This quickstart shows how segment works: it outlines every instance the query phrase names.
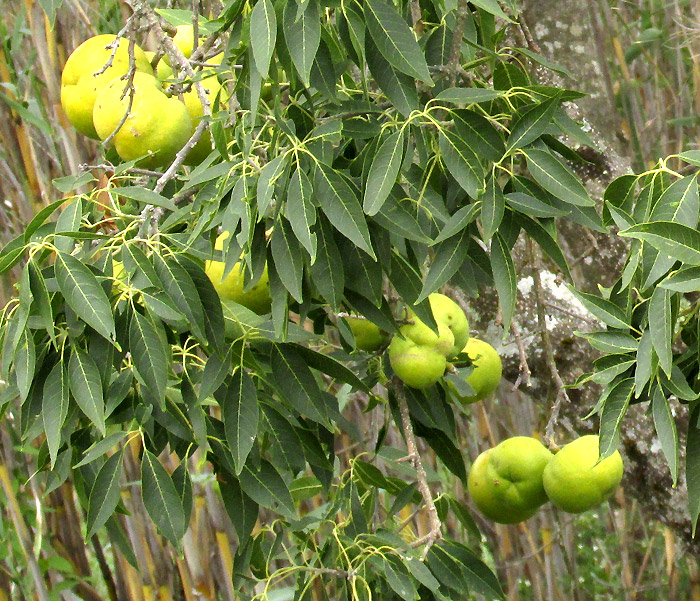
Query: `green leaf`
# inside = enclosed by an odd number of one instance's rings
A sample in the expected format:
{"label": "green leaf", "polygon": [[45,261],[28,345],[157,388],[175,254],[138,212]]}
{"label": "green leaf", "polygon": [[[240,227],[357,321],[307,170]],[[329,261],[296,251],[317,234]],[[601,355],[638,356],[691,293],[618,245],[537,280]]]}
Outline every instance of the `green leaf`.
{"label": "green leaf", "polygon": [[197,289],[189,273],[174,259],[170,257],[165,259],[156,253],[152,255],[155,270],[163,285],[163,289],[172,300],[177,308],[187,317],[188,323],[195,337],[202,342],[206,343],[204,311]]}
{"label": "green leaf", "polygon": [[114,192],[122,197],[140,201],[150,205],[165,208],[174,212],[178,210],[177,206],[169,199],[159,194],[154,191],[144,187],[124,187],[122,188],[118,188],[112,192]]}
{"label": "green leaf", "polygon": [[470,235],[469,231],[466,227],[458,234],[440,243],[437,247],[427,275],[420,294],[415,302],[417,303],[421,302],[451,278],[463,264],[468,254],[470,245]]}
{"label": "green leaf", "polygon": [[321,204],[321,208],[332,225],[342,234],[376,260],[370,239],[369,232],[355,187],[342,176],[340,172],[319,162],[316,172],[315,188]]}
{"label": "green leaf", "polygon": [[295,345],[295,349],[308,365],[324,374],[350,385],[369,394],[370,390],[366,384],[356,376],[354,371],[346,367],[345,364],[324,353],[317,352],[307,347],[299,345]]}
{"label": "green leaf", "polygon": [[494,100],[501,96],[506,92],[499,90],[475,88],[447,88],[438,94],[435,99],[436,101],[457,104],[469,104],[487,102]]}
{"label": "green leaf", "polygon": [[501,189],[495,177],[492,176],[487,183],[485,192],[480,198],[482,204],[481,209],[481,218],[483,229],[483,235],[484,241],[490,240],[501,224],[505,210],[505,199]]}
{"label": "green leaf", "polygon": [[700,265],[700,232],[693,228],[677,223],[660,221],[651,223],[641,223],[619,233],[620,236],[639,239],[647,242],[665,254],[684,263],[695,265]]}
{"label": "green leaf", "polygon": [[635,380],[635,398],[639,398],[643,392],[644,388],[652,376],[652,372],[656,371],[656,367],[653,362],[654,356],[651,334],[650,329],[645,329],[640,339],[636,357]]}
{"label": "green leaf", "polygon": [[538,222],[523,215],[515,215],[514,218],[515,223],[521,226],[531,238],[533,238],[549,258],[553,260],[567,278],[571,279],[571,275],[566,258],[553,234]]}
{"label": "green leaf", "polygon": [[270,244],[273,258],[277,272],[282,283],[289,292],[299,303],[303,302],[302,283],[304,267],[304,261],[301,248],[288,221],[280,216],[272,233]]}
{"label": "green leaf", "polygon": [[669,379],[663,371],[658,374],[659,380],[663,387],[680,400],[689,401],[693,401],[700,397],[700,393],[693,390],[689,385],[684,374],[677,365],[673,365],[671,376]]}
{"label": "green leaf", "polygon": [[669,404],[662,391],[660,386],[656,386],[652,398],[652,411],[654,423],[657,434],[663,453],[666,458],[673,481],[673,487],[677,484],[679,464],[679,443],[677,430],[674,417]]}
{"label": "green leaf", "polygon": [[698,427],[698,420],[700,416],[700,406],[696,405],[689,416],[686,443],[686,463],[685,470],[688,494],[688,502],[692,528],[692,537],[695,537],[698,518],[700,515],[700,430]]}
{"label": "green leaf", "polygon": [[260,505],[277,511],[286,517],[291,518],[296,517],[296,511],[292,497],[286,484],[274,466],[263,459],[258,470],[254,469],[247,465],[243,469],[240,475],[240,482],[242,490]]}
{"label": "green leaf", "polygon": [[144,449],[142,459],[141,469],[142,485],[142,499],[148,513],[158,530],[173,546],[177,547],[187,528],[182,502],[172,479],[155,455],[148,450]]}
{"label": "green leaf", "polygon": [[86,465],[107,454],[107,452],[124,439],[129,434],[125,431],[116,432],[92,444],[89,448],[85,450],[83,459],[77,463],[72,467],[77,468],[83,465]]}
{"label": "green leaf", "polygon": [[610,456],[618,449],[620,441],[619,439],[621,422],[625,415],[631,398],[634,387],[634,378],[628,378],[617,383],[610,393],[605,401],[600,421],[600,428],[599,451],[601,460]]}
{"label": "green leaf", "polygon": [[253,9],[250,16],[250,38],[255,66],[263,78],[267,78],[269,69],[270,62],[275,46],[277,31],[277,23],[273,3],[269,0],[258,0]]}
{"label": "green leaf", "polygon": [[236,531],[240,544],[245,545],[254,527],[258,517],[259,508],[257,503],[248,495],[243,491],[238,480],[233,479],[230,481],[223,481],[219,483],[226,511]]}
{"label": "green leaf", "polygon": [[151,318],[134,311],[132,315],[129,330],[129,348],[132,358],[135,375],[141,384],[147,388],[163,410],[165,410],[165,398],[169,369],[169,348],[165,343],[165,334],[162,330],[162,326],[157,325]]}
{"label": "green leaf", "polygon": [[33,300],[33,305],[37,311],[44,327],[53,341],[55,339],[54,332],[54,324],[53,309],[51,304],[51,300],[45,280],[40,270],[32,260],[27,263],[27,267],[29,278],[30,288]]}
{"label": "green leaf", "polygon": [[673,291],[683,293],[691,293],[700,290],[700,267],[687,267],[674,272],[670,274],[663,280],[659,284],[660,287]]}
{"label": "green leaf", "polygon": [[567,203],[582,207],[595,206],[595,202],[589,196],[586,190],[577,177],[560,161],[547,151],[533,148],[529,148],[526,152],[527,163],[531,174],[537,183],[556,197]]}
{"label": "green leaf", "polygon": [[256,439],[259,419],[259,411],[256,387],[252,379],[240,366],[230,379],[222,408],[222,413],[227,443],[231,450],[236,471],[236,475],[240,474]]}
{"label": "green leaf", "polygon": [[25,328],[19,338],[18,344],[14,356],[14,365],[20,397],[23,400],[27,399],[35,373],[36,367],[36,350],[34,340],[29,329]]}
{"label": "green leaf", "polygon": [[671,292],[665,289],[656,287],[649,302],[648,317],[652,343],[654,349],[658,357],[660,366],[669,377],[671,375],[673,354],[672,349],[673,325],[671,311]]}
{"label": "green leaf", "polygon": [[521,213],[532,217],[541,218],[545,218],[560,217],[570,215],[571,211],[561,209],[553,206],[543,201],[528,194],[518,192],[514,192],[505,195],[505,199],[509,206]]}
{"label": "green leaf", "polygon": [[287,0],[284,10],[283,27],[286,44],[293,63],[305,85],[310,87],[310,77],[312,66],[318,50],[321,37],[321,28],[317,2],[309,2],[302,15],[298,14],[297,4],[296,0]]}
{"label": "green leaf", "polygon": [[505,14],[496,0],[472,0],[472,4],[482,9],[488,13],[507,21],[512,22],[512,20]]}
{"label": "green leaf", "polygon": [[418,593],[414,582],[409,571],[399,558],[392,555],[388,554],[384,556],[384,568],[387,581],[392,590],[400,597],[406,601],[413,601],[418,598]]}
{"label": "green leaf", "polygon": [[333,235],[333,230],[325,216],[321,215],[319,220],[317,232],[318,248],[316,260],[309,268],[312,280],[321,295],[334,311],[338,311],[343,299],[343,292],[345,285],[345,278],[343,260]]}
{"label": "green leaf", "polygon": [[462,138],[449,130],[440,129],[439,134],[439,146],[442,159],[448,171],[471,198],[477,198],[484,188],[483,173],[483,168],[478,158]]}
{"label": "green leaf", "polygon": [[121,489],[120,480],[122,473],[123,464],[122,460],[123,456],[122,452],[118,451],[108,458],[101,467],[98,473],[89,495],[86,524],[87,532],[86,539],[90,539],[107,521],[113,514],[119,502]]}
{"label": "green leaf", "polygon": [[501,135],[491,124],[487,119],[474,111],[466,110],[456,110],[452,112],[456,131],[477,155],[489,161],[500,161],[505,153],[505,147],[503,139]]}
{"label": "green leaf", "polygon": [[367,64],[374,80],[396,109],[407,118],[413,110],[417,110],[419,106],[417,93],[414,79],[396,70],[381,54],[370,36],[366,36],[365,41]]}
{"label": "green leaf", "polygon": [[92,358],[81,349],[75,348],[71,354],[68,366],[69,382],[70,390],[78,405],[83,412],[101,432],[104,437],[106,432],[105,427],[104,406],[103,389],[98,368]]}
{"label": "green leaf", "polygon": [[41,414],[43,420],[47,443],[51,459],[51,470],[54,467],[61,441],[61,432],[68,413],[69,403],[69,385],[65,362],[59,361],[52,369],[44,382]]}
{"label": "green leaf", "polygon": [[382,144],[375,155],[368,173],[363,204],[364,212],[368,215],[375,215],[381,209],[397,179],[403,158],[405,138],[403,128],[390,135]]}
{"label": "green leaf", "polygon": [[453,236],[464,229],[468,225],[475,220],[477,213],[481,206],[481,202],[479,201],[462,207],[453,214],[445,224],[439,234],[431,244],[431,246],[439,243]]}
{"label": "green leaf", "polygon": [[602,352],[612,354],[632,352],[636,351],[638,346],[637,340],[632,336],[625,333],[610,331],[605,331],[601,332],[593,332],[589,333],[573,332],[578,336],[587,339],[594,348]]}
{"label": "green leaf", "polygon": [[200,402],[214,393],[223,383],[227,375],[231,373],[231,364],[235,345],[231,345],[226,353],[223,357],[217,353],[212,353],[209,357],[203,371],[199,392],[197,398]]}
{"label": "green leaf", "polygon": [[280,394],[298,412],[321,424],[330,428],[328,410],[321,395],[316,381],[304,360],[295,349],[293,345],[287,344],[275,344],[271,352],[271,365]]}
{"label": "green leaf", "polygon": [[503,327],[505,332],[509,331],[517,297],[517,279],[514,265],[509,248],[503,239],[497,232],[492,239],[490,259],[496,289],[498,293],[499,303],[501,308]]}
{"label": "green leaf", "polygon": [[410,28],[392,4],[379,0],[365,0],[364,7],[367,28],[379,51],[386,60],[399,71],[409,76],[420,80],[429,85],[433,84],[424,55]]}
{"label": "green leaf", "polygon": [[311,231],[317,220],[316,210],[312,199],[313,189],[311,181],[306,173],[297,167],[292,176],[287,191],[287,197],[285,215],[288,220],[297,239],[310,255],[312,264],[316,261],[317,241],[316,234]]}
{"label": "green leaf", "polygon": [[287,159],[285,155],[281,155],[274,158],[263,167],[259,175],[256,187],[256,194],[258,206],[258,211],[261,215],[265,215],[268,211],[275,189],[275,185],[284,172],[287,166]]}
{"label": "green leaf", "polygon": [[66,253],[57,252],[54,268],[58,286],[66,302],[77,315],[100,334],[111,341],[116,341],[115,325],[111,307],[103,288],[88,267],[76,258]]}
{"label": "green leaf", "polygon": [[294,427],[289,421],[294,419],[289,415],[281,413],[276,407],[263,403],[262,408],[264,427],[270,439],[273,462],[283,470],[293,474],[299,472],[305,468],[304,449],[300,438]]}
{"label": "green leaf", "polygon": [[4,255],[6,251],[18,244],[22,245],[29,242],[34,233],[45,223],[49,216],[53,214],[56,210],[66,203],[66,198],[62,198],[53,202],[42,209],[35,215],[26,227],[23,234],[17,238],[14,239],[3,248],[2,254]]}
{"label": "green leaf", "polygon": [[572,294],[578,298],[588,311],[601,321],[610,327],[624,329],[630,329],[631,327],[623,310],[612,302],[601,297],[576,290],[573,286],[569,285],[569,289]]}
{"label": "green leaf", "polygon": [[533,142],[545,132],[550,124],[561,101],[560,95],[556,95],[546,101],[536,105],[525,112],[513,124],[507,145],[506,152],[510,153],[514,149],[521,148]]}
{"label": "green leaf", "polygon": [[452,541],[443,541],[431,546],[426,558],[427,564],[431,571],[444,586],[462,595],[467,591],[481,594],[490,600],[501,600],[505,598],[496,577],[482,561],[464,546]]}

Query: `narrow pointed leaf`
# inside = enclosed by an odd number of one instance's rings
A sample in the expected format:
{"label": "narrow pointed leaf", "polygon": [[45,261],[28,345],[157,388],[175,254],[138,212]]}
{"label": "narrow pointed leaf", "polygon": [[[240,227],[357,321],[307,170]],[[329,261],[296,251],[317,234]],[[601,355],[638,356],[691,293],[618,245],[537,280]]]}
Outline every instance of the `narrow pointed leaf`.
{"label": "narrow pointed leaf", "polygon": [[44,383],[42,403],[42,417],[44,424],[44,429],[51,458],[51,469],[54,467],[61,441],[61,431],[68,413],[69,403],[69,384],[65,363],[60,361],[52,369]]}
{"label": "narrow pointed leaf", "polygon": [[541,149],[529,148],[526,153],[527,164],[531,174],[537,183],[556,197],[567,203],[582,207],[595,206],[595,202],[589,196],[585,188],[577,177],[560,161],[550,153]]}
{"label": "narrow pointed leaf", "polygon": [[492,241],[490,259],[495,284],[499,299],[499,303],[501,307],[504,331],[508,333],[514,311],[517,292],[517,281],[515,269],[511,256],[510,251],[500,234],[495,234]]}
{"label": "narrow pointed leaf", "polygon": [[54,266],[57,283],[60,290],[67,303],[79,317],[104,337],[112,341],[116,339],[114,320],[111,307],[103,288],[88,267],[71,255],[61,252],[57,252]]}
{"label": "narrow pointed leaf", "polygon": [[149,389],[151,394],[160,405],[161,409],[165,410],[165,393],[168,376],[169,353],[156,324],[150,317],[144,316],[135,311],[132,315],[129,331],[129,343],[135,374],[138,380]]}
{"label": "narrow pointed leaf", "polygon": [[240,475],[241,489],[257,503],[263,506],[277,511],[288,517],[296,517],[296,511],[292,497],[286,484],[274,466],[268,462],[263,460],[258,470],[246,465]]}
{"label": "narrow pointed leaf", "polygon": [[305,85],[309,87],[311,70],[319,47],[321,36],[321,26],[317,2],[310,2],[301,16],[298,16],[297,4],[296,0],[287,0],[284,10],[283,26],[286,44],[295,67]]}
{"label": "narrow pointed leaf", "polygon": [[312,265],[316,259],[317,247],[316,234],[311,231],[316,222],[316,209],[312,201],[313,186],[307,174],[302,169],[296,169],[291,177],[288,189],[285,215],[289,221],[295,236],[310,255]]}
{"label": "narrow pointed leaf", "polygon": [[98,368],[92,358],[85,352],[76,348],[71,354],[68,367],[70,390],[78,405],[83,412],[100,431],[104,436],[105,432],[104,404],[103,389]]}
{"label": "narrow pointed leaf", "polygon": [[639,239],[647,242],[665,254],[677,260],[690,265],[700,265],[700,232],[693,228],[677,223],[665,221],[648,223],[641,223],[619,233],[620,236]]}
{"label": "narrow pointed leaf", "polygon": [[363,204],[364,212],[369,215],[375,215],[381,209],[397,179],[403,158],[404,144],[404,130],[399,130],[388,137],[378,149],[368,173]]}
{"label": "narrow pointed leaf", "polygon": [[275,46],[277,31],[277,23],[273,3],[269,0],[258,0],[251,13],[250,18],[250,34],[253,56],[257,70],[261,74],[263,78],[267,78],[269,69],[270,62]]}
{"label": "narrow pointed leaf", "polygon": [[365,0],[364,11],[368,30],[383,57],[397,69],[409,76],[420,80],[429,85],[433,84],[423,52],[408,25],[391,3],[387,3],[382,0]]}
{"label": "narrow pointed leaf", "polygon": [[120,482],[123,465],[122,459],[124,454],[120,451],[115,453],[106,460],[100,469],[90,492],[88,503],[86,526],[88,531],[86,538],[91,538],[107,521],[113,514],[119,502],[121,489]]}
{"label": "narrow pointed leaf", "polygon": [[171,477],[153,453],[144,448],[141,467],[142,487],[142,499],[148,513],[158,530],[173,546],[177,547],[187,528],[182,502]]}
{"label": "narrow pointed leaf", "polygon": [[671,311],[671,292],[662,288],[656,288],[652,294],[649,304],[649,326],[651,334],[652,345],[659,359],[659,365],[670,378],[672,369],[672,345],[673,327]]}
{"label": "narrow pointed leaf", "polygon": [[224,401],[222,412],[227,442],[232,454],[236,471],[236,475],[240,474],[257,436],[259,412],[257,393],[255,385],[251,377],[240,367],[231,378]]}

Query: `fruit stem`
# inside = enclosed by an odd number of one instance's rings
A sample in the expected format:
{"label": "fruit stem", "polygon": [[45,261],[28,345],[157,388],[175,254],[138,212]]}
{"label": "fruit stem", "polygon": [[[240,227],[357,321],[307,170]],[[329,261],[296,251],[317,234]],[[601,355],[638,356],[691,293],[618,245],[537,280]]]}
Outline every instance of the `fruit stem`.
{"label": "fruit stem", "polygon": [[402,420],[402,427],[408,450],[408,455],[416,472],[418,487],[427,509],[430,523],[430,532],[412,542],[410,546],[416,548],[425,545],[422,555],[424,561],[431,546],[441,538],[441,522],[429,487],[426,473],[419,453],[406,399],[404,383],[395,375],[392,381],[392,388],[397,400]]}

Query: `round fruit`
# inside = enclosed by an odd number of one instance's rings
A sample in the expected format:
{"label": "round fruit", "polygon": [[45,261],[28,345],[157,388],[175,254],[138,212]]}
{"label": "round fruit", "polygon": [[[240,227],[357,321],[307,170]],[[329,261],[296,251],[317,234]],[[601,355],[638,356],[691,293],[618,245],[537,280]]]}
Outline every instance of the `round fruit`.
{"label": "round fruit", "polygon": [[349,316],[345,318],[353,334],[355,340],[355,344],[358,349],[370,352],[374,352],[383,346],[386,342],[388,335],[372,322],[364,318],[360,317]]}
{"label": "round fruit", "polygon": [[482,400],[492,394],[497,388],[500,382],[502,374],[502,364],[501,359],[497,352],[491,345],[484,341],[471,337],[462,351],[468,355],[474,368],[466,380],[474,391],[473,396],[458,397],[461,402],[467,404]]}
{"label": "round fruit", "polygon": [[[140,164],[146,168],[164,165],[172,162],[178,152],[190,137],[192,129],[191,119],[183,102],[176,98],[170,98],[163,91],[160,83],[154,76],[137,72],[134,76],[133,84],[134,88],[133,101],[128,116],[112,140],[119,156],[126,161],[144,157]],[[122,98],[126,82],[120,79],[115,79],[100,92],[95,103],[93,114],[93,121],[100,139],[105,140],[115,131],[129,107],[129,92]]]}
{"label": "round fruit", "polygon": [[[220,261],[205,261],[205,271],[222,300],[231,300],[259,314],[264,314],[270,312],[271,301],[267,266],[266,264],[260,278],[252,287],[244,291],[244,280],[245,264],[239,260],[224,279],[225,262]],[[216,239],[215,250],[222,250],[224,241],[229,236],[229,232],[224,232]]]}
{"label": "round fruit", "polygon": [[580,513],[599,505],[609,498],[620,483],[623,475],[623,463],[619,450],[599,463],[599,437],[595,435],[588,435],[579,438],[564,446],[554,457],[545,470],[543,476],[543,484],[548,497],[555,506],[569,513]]}
{"label": "round fruit", "polygon": [[542,473],[552,459],[552,454],[537,439],[519,436],[507,439],[495,447],[480,454],[472,465],[468,478],[468,490],[479,511],[488,518],[498,523],[511,524],[523,521],[532,516],[547,499],[542,483]]}
{"label": "round fruit", "polygon": [[469,341],[469,324],[466,316],[464,312],[458,304],[448,297],[439,293],[434,293],[429,296],[431,308],[436,321],[442,322],[449,327],[453,334],[455,341],[453,346],[448,355],[448,358],[456,357]]}
{"label": "round fruit", "polygon": [[[173,71],[171,67],[163,60],[162,56],[155,66],[155,71],[154,73],[159,80],[159,81],[163,82],[173,77]],[[146,51],[145,53],[148,59],[151,64],[155,56],[155,52]]]}
{"label": "round fruit", "polygon": [[[391,367],[404,384],[417,389],[423,389],[435,384],[443,375],[446,367],[446,359],[444,354],[440,352],[434,347],[417,344],[408,337],[393,336],[388,350]],[[402,326],[401,331],[408,326]]]}
{"label": "round fruit", "polygon": [[[98,94],[110,81],[127,73],[129,69],[128,40],[120,38],[110,67],[100,74],[95,75],[109,60],[113,50],[105,47],[116,40],[116,35],[105,34],[90,38],[78,46],[68,58],[64,67],[61,80],[61,104],[71,124],[80,132],[89,137],[97,139],[98,135],[93,122],[93,108]],[[137,71],[149,74],[153,73],[149,60],[141,47],[134,46],[135,66]]]}
{"label": "round fruit", "polygon": [[[192,122],[192,134],[196,128],[204,114],[204,110],[198,95],[197,91],[193,85],[191,89],[183,94],[183,100]],[[211,134],[207,129],[202,135],[195,146],[187,155],[186,162],[189,165],[196,165],[202,162],[212,151]],[[202,80],[201,83],[206,92],[207,97],[212,105],[222,87],[217,77],[214,75]]]}
{"label": "round fruit", "polygon": [[401,327],[400,331],[404,337],[410,338],[416,345],[429,347],[433,348],[446,358],[450,356],[451,351],[454,345],[454,336],[448,326],[443,322],[436,320],[438,328],[438,333],[436,333],[426,324],[421,320],[411,311],[409,311],[408,319],[409,323]]}

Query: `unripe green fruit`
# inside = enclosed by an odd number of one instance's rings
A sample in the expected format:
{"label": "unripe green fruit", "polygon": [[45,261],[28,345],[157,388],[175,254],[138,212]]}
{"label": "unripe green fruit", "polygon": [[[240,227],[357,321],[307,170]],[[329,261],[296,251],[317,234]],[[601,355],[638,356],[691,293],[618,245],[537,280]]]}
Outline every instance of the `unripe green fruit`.
{"label": "unripe green fruit", "polygon": [[394,336],[389,347],[389,357],[392,368],[397,376],[407,385],[414,388],[423,389],[435,384],[443,376],[446,366],[446,359],[444,354],[430,346],[418,345],[410,339],[403,339],[398,336]]}
{"label": "unripe green fruit", "polygon": [[438,333],[434,332],[424,323],[413,314],[412,323],[401,326],[399,335],[393,337],[388,350],[391,366],[395,373],[406,385],[421,389],[426,388],[434,384],[443,376],[447,361],[446,357],[454,343],[454,337],[448,326],[438,321]]}
{"label": "unripe green fruit", "polygon": [[534,438],[519,436],[507,439],[495,447],[480,454],[472,465],[468,478],[468,489],[470,495],[480,512],[490,519],[498,523],[511,524],[523,521],[534,515],[538,508],[548,500],[542,482],[543,472],[552,459],[552,454],[541,442]]}
{"label": "unripe green fruit", "polygon": [[350,316],[345,318],[353,334],[355,340],[355,344],[358,349],[370,352],[374,352],[383,346],[386,342],[388,336],[386,332],[382,331],[376,324],[364,318]]}
{"label": "unripe green fruit", "polygon": [[466,316],[464,312],[458,304],[448,297],[439,293],[434,293],[429,296],[429,302],[436,321],[445,323],[451,331],[454,337],[454,346],[449,350],[448,358],[456,357],[466,345],[469,338],[469,324]]}
{"label": "unripe green fruit", "polygon": [[474,391],[474,395],[464,397],[457,395],[460,401],[465,404],[469,404],[482,400],[490,395],[498,388],[502,375],[502,361],[496,350],[487,342],[471,337],[462,351],[468,355],[474,368],[466,380]]}
{"label": "unripe green fruit", "polygon": [[609,498],[620,483],[623,475],[623,462],[619,450],[599,463],[599,437],[595,435],[588,435],[579,438],[564,446],[555,456],[544,472],[543,477],[544,488],[551,502],[558,508],[570,513],[582,513],[602,503]]}

